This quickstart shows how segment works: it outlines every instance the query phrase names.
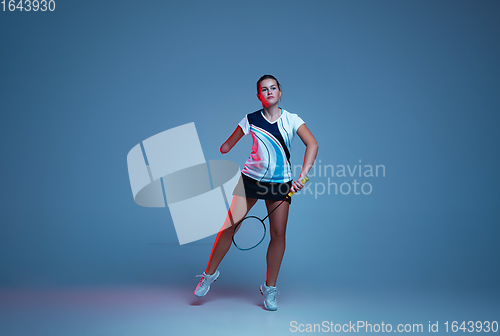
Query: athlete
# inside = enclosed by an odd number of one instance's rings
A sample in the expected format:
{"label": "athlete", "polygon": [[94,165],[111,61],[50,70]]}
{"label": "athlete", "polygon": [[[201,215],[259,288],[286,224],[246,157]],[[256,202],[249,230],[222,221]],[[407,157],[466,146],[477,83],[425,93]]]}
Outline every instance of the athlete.
{"label": "athlete", "polygon": [[[224,224],[219,232],[215,241],[207,267],[200,280],[195,290],[195,295],[202,298],[209,290],[212,283],[219,277],[220,273],[217,268],[232,244],[232,236],[234,225],[244,218],[259,199],[264,199],[268,213],[274,209],[286,196],[291,191],[296,192],[302,189],[304,185],[301,181],[307,175],[315,160],[318,149],[318,145],[314,137],[301,118],[296,114],[290,113],[278,106],[282,94],[281,87],[277,79],[271,75],[264,75],[257,81],[257,98],[262,102],[262,109],[246,115],[238,125],[236,129],[220,148],[222,154],[229,152],[238,141],[246,134],[251,134],[253,139],[252,152],[241,173],[240,182],[233,192],[233,198]],[[264,305],[267,310],[277,310],[276,296],[278,292],[276,286],[277,279],[285,249],[285,236],[289,210],[291,199],[289,198],[269,216],[270,228],[270,241],[266,255],[267,265],[267,274],[266,281],[259,287],[264,299]],[[306,146],[304,160],[299,178],[292,183],[292,167],[290,161],[291,143],[296,133]]]}

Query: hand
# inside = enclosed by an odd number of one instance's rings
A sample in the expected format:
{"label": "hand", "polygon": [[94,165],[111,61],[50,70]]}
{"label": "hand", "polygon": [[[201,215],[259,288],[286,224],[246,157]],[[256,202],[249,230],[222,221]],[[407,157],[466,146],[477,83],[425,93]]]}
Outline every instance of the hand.
{"label": "hand", "polygon": [[295,193],[299,191],[304,187],[304,183],[301,182],[301,180],[306,176],[302,176],[302,175],[295,181],[294,181],[290,190]]}

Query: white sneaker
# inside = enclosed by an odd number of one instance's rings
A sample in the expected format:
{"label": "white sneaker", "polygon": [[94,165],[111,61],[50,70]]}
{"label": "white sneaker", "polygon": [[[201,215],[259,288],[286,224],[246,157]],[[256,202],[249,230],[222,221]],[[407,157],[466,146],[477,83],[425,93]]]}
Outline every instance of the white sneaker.
{"label": "white sneaker", "polygon": [[212,283],[216,281],[220,274],[220,273],[217,269],[214,274],[208,276],[205,272],[201,275],[197,275],[196,277],[201,277],[201,278],[195,290],[194,294],[198,297],[202,297],[206,295],[209,290]]}
{"label": "white sneaker", "polygon": [[260,286],[260,291],[261,293],[264,297],[264,305],[267,310],[273,311],[277,310],[277,302],[276,297],[279,292],[276,287],[272,286],[267,286],[264,282],[264,284]]}

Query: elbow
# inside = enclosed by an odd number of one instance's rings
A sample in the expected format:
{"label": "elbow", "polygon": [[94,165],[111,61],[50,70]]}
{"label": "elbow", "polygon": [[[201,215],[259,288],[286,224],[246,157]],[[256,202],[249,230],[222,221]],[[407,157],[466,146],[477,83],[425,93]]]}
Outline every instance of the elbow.
{"label": "elbow", "polygon": [[318,151],[319,147],[318,143],[315,140],[313,143],[309,144],[306,146],[309,150],[310,147],[310,149],[315,151],[316,152]]}

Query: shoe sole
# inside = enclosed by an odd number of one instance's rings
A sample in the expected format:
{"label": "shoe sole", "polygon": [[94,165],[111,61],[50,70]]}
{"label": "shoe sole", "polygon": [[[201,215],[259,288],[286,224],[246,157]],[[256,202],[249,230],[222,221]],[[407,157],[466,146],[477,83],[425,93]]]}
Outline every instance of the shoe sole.
{"label": "shoe sole", "polygon": [[[266,302],[264,299],[264,304],[265,308],[269,311],[275,311],[278,309],[276,308],[272,309],[268,308],[267,304],[266,306]],[[262,295],[265,297],[263,291],[262,292],[262,287],[263,286],[259,287],[259,289]]]}
{"label": "shoe sole", "polygon": [[[196,296],[199,298],[203,297],[207,294],[210,289],[210,285],[206,293],[200,296],[195,293],[195,297]],[[212,281],[212,285],[216,280],[217,282],[217,280],[220,275],[220,273],[219,273],[216,278]]]}

